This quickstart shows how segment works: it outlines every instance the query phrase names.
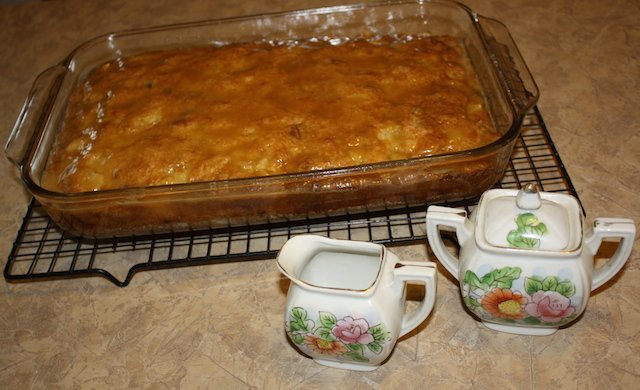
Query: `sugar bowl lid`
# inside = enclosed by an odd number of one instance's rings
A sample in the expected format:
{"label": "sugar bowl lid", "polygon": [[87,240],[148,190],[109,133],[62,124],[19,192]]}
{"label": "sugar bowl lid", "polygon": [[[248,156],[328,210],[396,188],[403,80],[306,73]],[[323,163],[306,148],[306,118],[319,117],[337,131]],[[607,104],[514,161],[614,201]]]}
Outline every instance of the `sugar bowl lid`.
{"label": "sugar bowl lid", "polygon": [[582,221],[578,201],[572,196],[558,193],[540,192],[535,184],[528,184],[519,190],[496,189],[487,191],[481,198],[476,215],[476,238],[479,244],[496,249],[509,248],[524,250],[547,251],[573,251],[581,247],[582,235]]}

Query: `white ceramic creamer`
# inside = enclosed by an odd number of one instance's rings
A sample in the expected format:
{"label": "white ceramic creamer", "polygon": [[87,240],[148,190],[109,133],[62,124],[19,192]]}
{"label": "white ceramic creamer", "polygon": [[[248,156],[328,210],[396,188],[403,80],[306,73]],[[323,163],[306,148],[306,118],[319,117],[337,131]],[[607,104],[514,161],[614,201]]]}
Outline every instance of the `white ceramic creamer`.
{"label": "white ceramic creamer", "polygon": [[[630,255],[635,236],[635,226],[632,220],[621,218],[596,218],[591,229],[583,229],[583,221],[578,202],[574,197],[564,194],[539,192],[534,185],[527,185],[521,190],[496,189],[485,192],[481,198],[477,208],[468,220],[464,210],[437,206],[428,207],[426,220],[428,240],[435,255],[451,274],[458,279],[464,304],[488,327],[495,330],[526,335],[548,335],[556,332],[558,328],[575,320],[585,309],[591,292],[612,278],[623,266]],[[620,242],[616,251],[603,267],[594,269],[594,257],[604,238],[619,238]],[[444,244],[440,233],[441,229],[454,230],[460,246],[459,258],[452,254]]]}
{"label": "white ceramic creamer", "polygon": [[[436,293],[436,265],[431,262],[415,262],[401,261],[383,246],[375,243],[332,239],[314,235],[299,235],[288,240],[278,254],[277,265],[280,271],[292,281],[288,290],[285,314],[285,327],[287,335],[299,350],[321,364],[332,367],[363,371],[375,369],[390,355],[399,337],[411,331],[424,321],[433,309]],[[409,312],[405,312],[405,287],[408,282],[425,284],[425,297],[416,308]]]}

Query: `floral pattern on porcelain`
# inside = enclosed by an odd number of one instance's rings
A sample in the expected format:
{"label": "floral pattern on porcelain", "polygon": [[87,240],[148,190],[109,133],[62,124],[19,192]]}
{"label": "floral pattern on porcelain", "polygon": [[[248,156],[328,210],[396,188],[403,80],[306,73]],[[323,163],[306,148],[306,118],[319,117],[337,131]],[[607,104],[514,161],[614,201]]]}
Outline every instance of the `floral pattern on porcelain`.
{"label": "floral pattern on porcelain", "polygon": [[463,299],[468,308],[483,320],[506,324],[519,324],[525,326],[560,326],[570,322],[579,314],[578,309],[582,298],[576,297],[576,286],[571,280],[561,279],[554,275],[546,276],[533,275],[527,276],[522,276],[522,269],[518,267],[495,268],[479,277],[474,271],[467,270],[461,283]]}
{"label": "floral pattern on porcelain", "polygon": [[367,354],[372,353],[379,356],[390,341],[389,333],[383,324],[372,325],[364,318],[355,318],[351,316],[346,316],[340,319],[330,312],[319,311],[317,320],[310,319],[306,309],[299,307],[293,307],[289,314],[289,319],[286,323],[286,331],[291,340],[297,345],[311,353],[315,353],[329,357],[363,363],[369,361]]}
{"label": "floral pattern on porcelain", "polygon": [[532,213],[524,213],[518,215],[516,218],[516,222],[517,228],[509,232],[507,236],[507,240],[512,247],[532,249],[540,246],[540,238],[548,232],[546,225],[540,221],[536,215]]}

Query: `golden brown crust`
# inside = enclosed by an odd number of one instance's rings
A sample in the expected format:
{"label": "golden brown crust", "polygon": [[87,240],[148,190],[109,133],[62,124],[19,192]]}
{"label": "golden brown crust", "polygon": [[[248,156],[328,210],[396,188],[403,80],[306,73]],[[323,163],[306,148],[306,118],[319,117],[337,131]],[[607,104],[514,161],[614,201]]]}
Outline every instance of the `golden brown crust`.
{"label": "golden brown crust", "polygon": [[91,73],[72,93],[64,126],[51,156],[43,181],[45,188],[63,192],[75,192],[261,176],[357,165],[472,149],[489,143],[498,138],[487,113],[474,75],[458,42],[448,37],[414,37],[400,41],[388,39],[351,41],[338,45],[316,42],[293,45],[241,44],[218,48],[210,47],[153,52],[106,63]]}

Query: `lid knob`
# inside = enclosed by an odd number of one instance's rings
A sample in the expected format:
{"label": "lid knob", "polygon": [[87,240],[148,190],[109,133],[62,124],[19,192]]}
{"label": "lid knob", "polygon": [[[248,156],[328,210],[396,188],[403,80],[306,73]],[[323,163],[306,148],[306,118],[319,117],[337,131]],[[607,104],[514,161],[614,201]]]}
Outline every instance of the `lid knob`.
{"label": "lid knob", "polygon": [[541,206],[541,197],[537,185],[534,183],[527,183],[523,188],[519,190],[516,196],[516,204],[520,209],[533,210],[539,209]]}

